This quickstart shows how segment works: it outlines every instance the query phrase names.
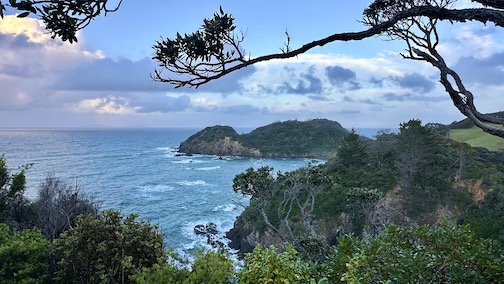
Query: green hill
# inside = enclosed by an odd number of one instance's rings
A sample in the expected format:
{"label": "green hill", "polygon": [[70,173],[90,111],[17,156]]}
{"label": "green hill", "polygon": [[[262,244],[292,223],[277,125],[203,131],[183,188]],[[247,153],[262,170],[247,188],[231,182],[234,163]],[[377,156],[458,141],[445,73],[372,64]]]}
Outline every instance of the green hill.
{"label": "green hill", "polygon": [[303,121],[292,120],[283,122],[276,122],[272,124],[258,128],[247,134],[238,135],[232,127],[228,126],[216,126],[208,127],[191,136],[185,141],[180,144],[179,151],[189,154],[202,154],[244,156],[255,157],[301,157],[324,158],[332,157],[343,139],[349,132],[345,129],[337,122],[324,119],[313,119],[315,120]]}
{"label": "green hill", "polygon": [[315,120],[303,121],[292,120],[283,122],[277,122],[254,130],[248,134],[243,135],[241,138],[245,146],[258,149],[264,154],[270,156],[300,156],[331,157],[344,138],[349,132],[345,129],[337,122],[324,119],[313,119]]}

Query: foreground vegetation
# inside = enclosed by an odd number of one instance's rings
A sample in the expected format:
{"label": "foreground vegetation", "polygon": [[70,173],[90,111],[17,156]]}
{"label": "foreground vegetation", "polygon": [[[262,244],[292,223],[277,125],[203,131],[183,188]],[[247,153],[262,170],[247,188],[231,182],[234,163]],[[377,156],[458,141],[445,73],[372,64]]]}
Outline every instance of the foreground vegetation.
{"label": "foreground vegetation", "polygon": [[251,240],[245,233],[258,237],[244,253],[243,266],[239,267],[226,251],[202,249],[195,253],[193,262],[164,247],[164,237],[155,225],[137,219],[136,215],[123,216],[120,212],[112,210],[99,211],[94,203],[77,188],[69,186],[50,175],[40,186],[38,196],[33,202],[24,198],[26,166],[14,174],[9,173],[4,159],[0,157],[0,283],[504,283],[504,159],[502,152],[493,152],[444,139],[436,125],[423,126],[417,119],[402,123],[398,135],[382,131],[373,142],[361,139],[354,130],[344,138],[335,158],[320,166],[310,166],[288,173],[276,172],[271,168],[249,169],[235,177],[233,189],[250,197],[250,204],[238,219],[234,229],[240,232],[238,241]]}

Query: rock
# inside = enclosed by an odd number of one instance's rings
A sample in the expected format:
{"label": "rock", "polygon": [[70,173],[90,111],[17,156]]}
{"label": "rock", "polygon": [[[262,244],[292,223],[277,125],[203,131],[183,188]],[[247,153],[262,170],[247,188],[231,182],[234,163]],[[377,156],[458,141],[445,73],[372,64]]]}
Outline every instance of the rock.
{"label": "rock", "polygon": [[206,236],[207,240],[207,244],[208,244],[215,248],[225,248],[226,246],[223,242],[219,240],[220,234],[215,223],[211,222],[205,225],[201,224],[197,224],[194,228],[193,232],[197,235],[201,235]]}
{"label": "rock", "polygon": [[219,231],[217,229],[217,225],[214,223],[211,222],[209,223],[205,226],[207,234],[215,235],[219,234]]}
{"label": "rock", "polygon": [[193,232],[195,233],[193,234],[200,235],[206,235],[207,233],[206,226],[201,224],[199,224],[195,226]]}
{"label": "rock", "polygon": [[238,217],[234,224],[234,226],[231,230],[226,233],[226,238],[230,239],[229,247],[238,251],[238,258],[243,259],[246,253],[252,252],[256,244],[257,243],[251,243],[246,239],[249,235],[253,234],[253,224],[248,223],[244,221],[242,217]]}

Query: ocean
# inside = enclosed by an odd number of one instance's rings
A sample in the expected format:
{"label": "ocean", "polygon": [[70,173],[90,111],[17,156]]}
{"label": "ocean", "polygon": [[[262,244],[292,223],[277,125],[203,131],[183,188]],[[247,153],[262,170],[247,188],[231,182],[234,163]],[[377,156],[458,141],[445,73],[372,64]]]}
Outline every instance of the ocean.
{"label": "ocean", "polygon": [[248,204],[248,199],[232,191],[232,181],[234,176],[250,167],[272,166],[277,170],[285,172],[310,164],[324,162],[319,160],[303,159],[266,159],[231,157],[220,157],[209,155],[177,156],[177,148],[181,142],[199,130],[197,129],[80,129],[75,130],[63,129],[2,129],[0,133],[0,155],[3,155],[11,172],[17,172],[22,165],[33,164],[27,172],[27,197],[35,199],[40,183],[50,174],[73,186],[77,184],[99,204],[101,209],[115,208],[125,214],[135,213],[154,224],[158,224],[161,231],[166,235],[165,242],[167,246],[186,255],[199,246],[206,246],[206,237],[193,234],[194,225],[214,222],[222,234],[232,228],[234,220],[243,210],[242,205]]}

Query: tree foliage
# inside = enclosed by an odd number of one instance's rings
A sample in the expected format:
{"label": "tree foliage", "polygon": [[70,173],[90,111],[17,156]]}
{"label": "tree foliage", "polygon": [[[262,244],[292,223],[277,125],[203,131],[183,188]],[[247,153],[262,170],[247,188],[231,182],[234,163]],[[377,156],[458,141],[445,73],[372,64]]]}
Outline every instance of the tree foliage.
{"label": "tree foliage", "polygon": [[10,173],[6,164],[4,157],[0,155],[0,222],[6,222],[10,227],[17,228],[23,228],[30,227],[33,216],[29,201],[23,195],[26,188],[26,179],[25,172],[31,165],[22,166],[19,172],[15,174]]}
{"label": "tree foliage", "polygon": [[75,226],[64,233],[55,242],[55,253],[58,260],[59,271],[57,273],[59,281],[66,283],[118,283],[127,282],[131,275],[141,272],[143,268],[148,268],[165,261],[165,255],[163,241],[163,235],[159,233],[157,228],[144,221],[136,221],[137,216],[132,214],[124,217],[117,211],[107,210],[102,212],[97,216],[80,216],[77,220]]}
{"label": "tree foliage", "polygon": [[3,0],[0,3],[0,17],[3,18],[6,8],[10,8],[19,13],[17,17],[21,18],[26,17],[32,14],[40,17],[45,24],[47,29],[51,34],[53,38],[58,37],[63,41],[69,41],[70,43],[77,42],[76,32],[88,26],[94,18],[99,16],[103,13],[115,12],[121,4],[122,0],[113,8],[108,7],[108,0],[9,0],[7,3]]}
{"label": "tree foliage", "polygon": [[12,231],[6,224],[0,223],[0,282],[7,284],[30,283],[42,283],[49,279],[49,243],[38,230],[32,230]]}
{"label": "tree foliage", "polygon": [[[244,35],[235,35],[234,17],[221,9],[213,18],[205,19],[200,31],[182,36],[178,33],[174,39],[166,38],[154,44],[156,55],[152,58],[159,62],[161,69],[155,71],[152,76],[154,80],[173,84],[177,87],[187,86],[196,88],[204,84],[240,69],[257,63],[275,59],[283,59],[295,57],[315,47],[338,41],[348,41],[361,40],[378,35],[385,35],[390,38],[404,41],[407,46],[407,52],[403,54],[403,58],[428,62],[440,72],[440,81],[457,109],[486,132],[504,138],[504,130],[494,126],[490,123],[504,125],[504,118],[481,114],[474,105],[474,95],[466,88],[457,72],[448,66],[437,48],[440,42],[437,27],[439,21],[461,22],[476,21],[486,24],[489,22],[504,28],[504,6],[501,1],[489,0],[473,0],[472,2],[482,4],[483,8],[469,9],[457,9],[453,8],[457,0],[375,0],[363,13],[363,23],[369,28],[359,32],[350,32],[336,33],[294,49],[290,47],[289,35],[287,35],[288,45],[279,53],[255,57],[248,56],[241,45]],[[171,77],[163,77],[163,69],[170,71]]]}
{"label": "tree foliage", "polygon": [[278,252],[276,248],[272,247],[264,249],[260,246],[257,246],[252,253],[248,254],[244,260],[244,268],[238,272],[238,278],[240,283],[307,283],[310,278],[310,271],[308,265],[298,256],[296,251],[292,247],[287,246],[284,252]]}
{"label": "tree foliage", "polygon": [[9,204],[15,199],[20,197],[24,193],[26,181],[25,173],[27,166],[23,167],[19,173],[15,174],[10,174],[3,156],[1,156],[0,159],[0,212],[4,211],[10,206]]}
{"label": "tree foliage", "polygon": [[343,281],[350,283],[500,283],[504,280],[502,251],[493,240],[476,239],[468,226],[458,226],[445,224],[440,226],[416,226],[402,228],[391,226],[375,238],[358,240],[351,237],[342,238],[334,254],[330,257],[328,266],[332,277],[340,275]]}

